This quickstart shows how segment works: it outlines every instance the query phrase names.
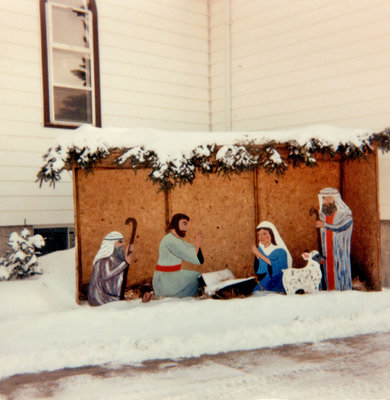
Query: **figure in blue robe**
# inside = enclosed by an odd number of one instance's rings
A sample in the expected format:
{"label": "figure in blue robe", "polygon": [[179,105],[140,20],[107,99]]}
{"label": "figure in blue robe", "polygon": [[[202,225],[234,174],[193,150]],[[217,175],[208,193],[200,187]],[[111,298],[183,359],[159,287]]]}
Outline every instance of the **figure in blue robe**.
{"label": "figure in blue robe", "polygon": [[285,244],[274,225],[267,221],[263,221],[257,228],[259,243],[258,247],[253,246],[252,250],[255,255],[254,267],[254,271],[260,284],[253,290],[264,290],[285,293],[285,292],[282,280],[284,270],[292,267],[292,258]]}
{"label": "figure in blue robe", "polygon": [[263,259],[255,257],[254,267],[257,278],[258,278],[261,289],[269,291],[284,292],[284,288],[282,282],[283,270],[287,268],[287,254],[285,250],[281,248],[274,246],[275,248],[270,254],[266,255],[260,246],[258,248],[259,252],[270,259],[271,264],[266,263]]}

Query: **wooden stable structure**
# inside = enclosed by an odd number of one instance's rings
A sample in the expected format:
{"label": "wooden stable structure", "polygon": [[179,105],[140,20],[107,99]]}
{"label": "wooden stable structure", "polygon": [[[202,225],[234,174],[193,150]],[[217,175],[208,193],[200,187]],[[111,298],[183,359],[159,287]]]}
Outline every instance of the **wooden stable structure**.
{"label": "wooden stable structure", "polygon": [[318,249],[318,240],[314,216],[310,216],[309,211],[312,207],[318,208],[318,192],[325,187],[333,187],[339,189],[343,199],[353,212],[354,223],[351,254],[352,276],[357,276],[373,290],[381,290],[380,245],[380,222],[378,202],[378,162],[377,153],[366,155],[366,160],[346,161],[316,156],[318,167],[290,167],[282,177],[266,173],[262,168],[227,176],[212,174],[207,176],[198,173],[193,183],[177,187],[168,193],[162,192],[146,178],[150,170],[141,168],[135,171],[129,167],[118,167],[111,156],[89,172],[73,166],[76,235],[77,239],[77,264],[78,300],[82,299],[92,271],[92,261],[105,235],[114,230],[122,232],[128,241],[131,227],[125,224],[127,217],[134,217],[139,221],[135,243],[135,256],[129,272],[127,285],[131,286],[151,279],[157,262],[159,242],[164,235],[168,222],[173,214],[180,212],[191,216],[191,225],[186,240],[193,242],[196,231],[200,229],[205,234],[202,249],[205,259],[204,265],[196,267],[183,263],[185,268],[206,272],[229,268],[237,278],[250,276],[253,271],[253,257],[251,246],[255,241],[255,229],[260,220],[272,221],[278,229],[293,257],[293,265],[298,268],[304,264],[301,254],[306,250]]}

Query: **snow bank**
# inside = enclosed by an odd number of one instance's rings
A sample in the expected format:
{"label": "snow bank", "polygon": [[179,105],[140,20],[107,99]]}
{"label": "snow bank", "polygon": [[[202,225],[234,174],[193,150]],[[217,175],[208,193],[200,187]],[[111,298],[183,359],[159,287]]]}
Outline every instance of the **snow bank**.
{"label": "snow bank", "polygon": [[0,282],[0,378],[16,374],[87,365],[110,364],[136,364],[149,359],[183,358],[229,351],[262,348],[294,343],[311,342],[369,333],[390,331],[390,290],[386,289],[381,292],[322,292],[314,295],[288,296],[261,293],[244,299],[221,300],[203,299],[164,299],[144,304],[139,300],[112,303],[96,308],[75,304],[75,274],[74,249],[46,255],[38,260],[45,273],[27,280]]}

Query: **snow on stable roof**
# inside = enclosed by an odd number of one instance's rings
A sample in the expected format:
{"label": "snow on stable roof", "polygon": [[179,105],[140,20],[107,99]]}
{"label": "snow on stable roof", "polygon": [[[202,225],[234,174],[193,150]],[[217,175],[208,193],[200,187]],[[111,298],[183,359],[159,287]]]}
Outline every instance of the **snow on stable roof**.
{"label": "snow on stable roof", "polygon": [[261,145],[271,142],[284,143],[295,140],[299,145],[303,146],[313,138],[336,149],[341,144],[352,143],[358,147],[364,144],[373,132],[366,129],[352,129],[327,126],[309,126],[304,128],[291,130],[240,132],[202,132],[180,131],[166,131],[144,128],[98,128],[85,125],[71,132],[59,135],[51,148],[55,149],[59,145],[65,154],[71,148],[88,149],[88,153],[93,154],[99,149],[107,151],[114,148],[125,149],[139,147],[154,151],[162,163],[166,163],[184,156],[190,157],[192,151],[198,147],[216,144],[220,146],[250,143]]}
{"label": "snow on stable roof", "polygon": [[[389,146],[389,130],[376,135],[368,129],[341,128],[323,125],[317,125],[287,130],[240,132],[212,132],[166,131],[143,128],[97,128],[85,125],[72,132],[63,133],[58,137],[44,157],[44,164],[38,174],[39,182],[49,181],[53,184],[60,179],[61,172],[72,164],[84,168],[91,168],[113,150],[121,150],[122,154],[116,161],[120,164],[130,163],[133,168],[144,165],[152,168],[151,179],[163,183],[169,180],[184,182],[193,180],[196,166],[207,172],[219,172],[228,170],[234,172],[250,169],[256,166],[262,166],[271,172],[283,172],[287,167],[286,161],[301,161],[308,165],[316,163],[312,153],[325,152],[331,156],[338,154],[346,158],[355,158],[371,148],[372,141],[378,142],[378,135],[385,135],[387,150]],[[287,145],[289,152],[289,160],[284,160],[278,153],[276,148],[282,144]],[[253,147],[258,148],[253,154]],[[215,160],[210,161],[212,154]]]}

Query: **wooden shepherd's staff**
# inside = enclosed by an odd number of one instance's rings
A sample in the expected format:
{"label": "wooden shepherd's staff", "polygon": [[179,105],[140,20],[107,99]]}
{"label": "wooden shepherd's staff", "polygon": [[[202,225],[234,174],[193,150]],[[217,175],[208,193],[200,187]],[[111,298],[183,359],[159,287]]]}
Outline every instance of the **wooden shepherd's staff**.
{"label": "wooden shepherd's staff", "polygon": [[[126,219],[125,224],[127,225],[131,223],[132,223],[132,230],[130,239],[129,244],[127,248],[128,253],[126,254],[130,254],[131,252],[130,248],[133,243],[134,243],[137,226],[137,222],[135,218],[131,217],[130,217]],[[123,300],[127,282],[127,278],[129,269],[128,265],[124,271],[123,278],[123,279],[120,296],[120,299]]]}
{"label": "wooden shepherd's staff", "polygon": [[[322,246],[321,233],[320,228],[316,228],[317,232],[318,252],[319,250],[320,255],[324,257],[322,251]],[[322,289],[326,289],[327,287],[326,281],[325,278],[324,264],[320,263],[321,272],[322,274],[321,285]],[[314,213],[316,217],[316,221],[320,220],[319,216],[319,212],[315,207],[311,208],[309,212],[309,213],[311,217]]]}

